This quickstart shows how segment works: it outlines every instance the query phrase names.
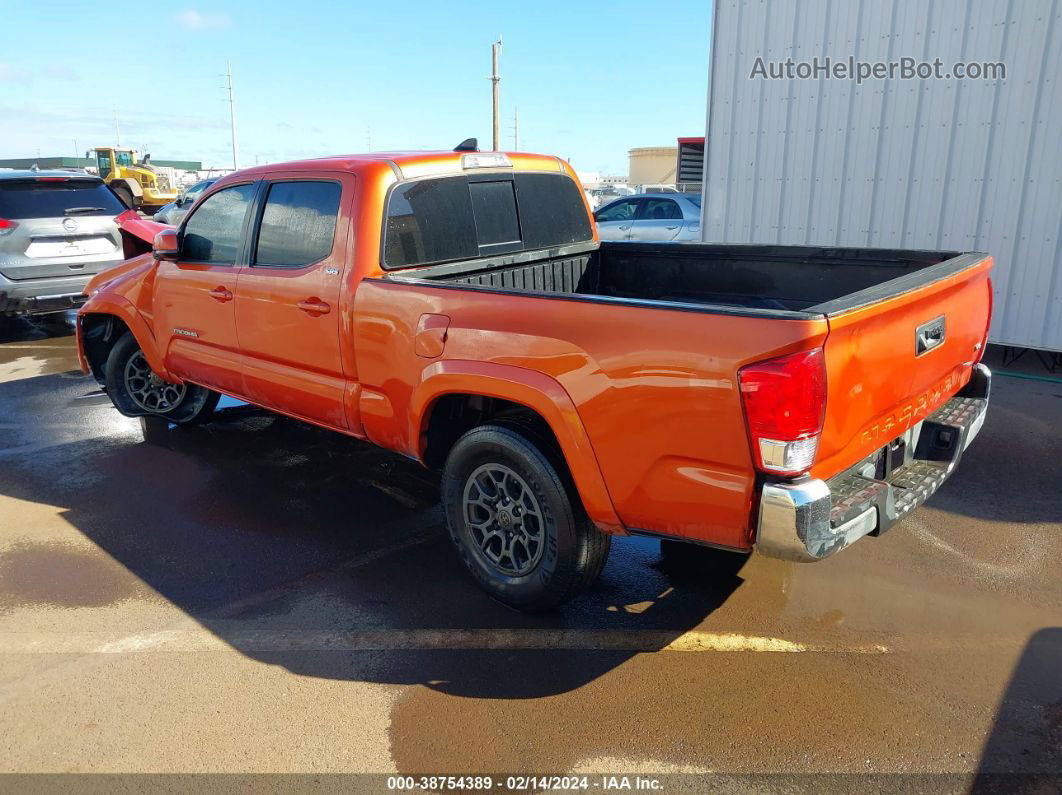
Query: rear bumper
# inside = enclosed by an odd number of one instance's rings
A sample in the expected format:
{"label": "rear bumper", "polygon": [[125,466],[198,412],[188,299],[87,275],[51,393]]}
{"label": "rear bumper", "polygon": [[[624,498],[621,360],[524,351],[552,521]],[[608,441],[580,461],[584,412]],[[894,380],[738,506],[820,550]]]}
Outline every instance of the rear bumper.
{"label": "rear bumper", "polygon": [[851,470],[827,481],[808,478],[801,481],[764,484],[761,496],[756,549],[768,556],[803,562],[818,561],[833,554],[866,535],[884,532],[931,496],[950,475],[983,424],[990,396],[991,370],[978,363],[967,386],[916,427],[911,451],[900,466],[884,481],[870,478]]}
{"label": "rear bumper", "polygon": [[94,268],[93,272],[74,275],[18,280],[12,280],[0,276],[0,316],[8,315],[41,314],[75,309],[81,306],[87,299],[84,292],[89,281],[95,276],[97,271],[119,263],[108,261],[99,268]]}

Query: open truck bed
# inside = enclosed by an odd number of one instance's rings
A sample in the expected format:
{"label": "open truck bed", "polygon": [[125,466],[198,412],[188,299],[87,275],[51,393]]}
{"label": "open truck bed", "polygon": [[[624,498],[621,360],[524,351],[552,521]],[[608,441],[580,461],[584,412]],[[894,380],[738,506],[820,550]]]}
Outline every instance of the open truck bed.
{"label": "open truck bed", "polygon": [[[537,257],[502,257],[430,266],[388,276],[404,283],[526,297],[534,296],[616,306],[616,314],[601,316],[604,327],[621,336],[620,323],[648,350],[667,354],[644,357],[642,371],[685,375],[690,386],[703,379],[736,386],[743,367],[786,351],[821,345],[825,361],[826,401],[822,430],[808,478],[794,483],[767,473],[758,487],[749,481],[740,490],[752,504],[761,499],[759,527],[752,529],[759,546],[790,558],[817,559],[865,534],[880,534],[931,495],[949,474],[982,422],[989,389],[987,370],[974,368],[984,349],[990,312],[990,256],[974,253],[787,246],[609,243],[539,252]],[[794,542],[788,530],[811,503],[820,514],[818,536]],[[642,494],[660,480],[661,461],[647,462],[628,486]],[[763,518],[785,513],[786,538],[772,542]],[[737,463],[732,451],[716,449],[700,453],[727,469]],[[572,314],[574,309],[557,304],[553,334],[565,334],[559,313]],[[654,533],[688,537],[688,529],[653,525]],[[653,411],[627,413],[623,421],[636,425]],[[677,324],[685,330],[679,343],[665,330]],[[676,313],[702,315],[705,321],[673,319]],[[698,443],[721,442],[724,436],[710,434]],[[684,444],[677,434],[667,441],[673,449]],[[690,427],[686,438],[698,438],[700,429]],[[735,321],[756,319],[759,325]]]}
{"label": "open truck bed", "polygon": [[524,262],[513,262],[507,257],[418,268],[416,278],[523,292],[542,292],[659,302],[672,305],[694,305],[723,312],[728,308],[775,310],[808,314],[837,313],[912,290],[970,267],[985,258],[984,254],[886,249],[668,243],[629,243],[601,242],[598,247],[580,251],[578,246]]}

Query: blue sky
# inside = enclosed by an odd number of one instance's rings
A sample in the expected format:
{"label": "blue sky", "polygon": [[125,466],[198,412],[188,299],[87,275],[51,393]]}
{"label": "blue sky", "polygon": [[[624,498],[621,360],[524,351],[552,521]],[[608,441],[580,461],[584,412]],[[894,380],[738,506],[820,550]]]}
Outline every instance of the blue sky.
{"label": "blue sky", "polygon": [[[113,106],[117,104],[123,146],[145,147],[157,158],[188,158],[223,167],[231,163],[228,109],[223,88],[226,58],[233,63],[240,165],[361,151],[376,149],[447,149],[474,135],[486,149],[490,144],[490,42],[502,34],[502,145],[512,149],[512,110],[520,108],[520,149],[568,156],[577,169],[626,173],[628,148],[674,144],[677,136],[703,135],[711,0],[619,2],[355,2],[246,0],[132,4],[60,0],[0,1],[5,36],[0,56],[0,157],[53,156],[114,142]],[[117,31],[125,31],[151,46],[123,53]]]}

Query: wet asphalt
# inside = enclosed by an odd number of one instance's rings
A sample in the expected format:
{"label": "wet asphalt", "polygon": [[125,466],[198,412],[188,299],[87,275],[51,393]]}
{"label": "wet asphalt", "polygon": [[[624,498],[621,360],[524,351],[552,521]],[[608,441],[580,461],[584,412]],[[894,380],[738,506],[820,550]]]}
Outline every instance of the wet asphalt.
{"label": "wet asphalt", "polygon": [[802,773],[913,774],[948,773],[923,787],[964,791],[994,772],[1062,774],[1062,384],[997,377],[989,419],[955,475],[925,507],[881,538],[869,539],[820,564],[800,566],[753,556],[729,570],[695,557],[677,569],[662,562],[652,539],[618,538],[602,579],[592,591],[556,613],[528,618],[496,604],[472,586],[449,549],[439,507],[437,478],[414,463],[346,438],[236,404],[224,404],[214,422],[165,433],[160,444],[146,444],[136,421],[123,418],[77,369],[70,329],[18,321],[0,331],[0,772],[84,772],[669,773],[786,774],[754,786],[783,789]]}

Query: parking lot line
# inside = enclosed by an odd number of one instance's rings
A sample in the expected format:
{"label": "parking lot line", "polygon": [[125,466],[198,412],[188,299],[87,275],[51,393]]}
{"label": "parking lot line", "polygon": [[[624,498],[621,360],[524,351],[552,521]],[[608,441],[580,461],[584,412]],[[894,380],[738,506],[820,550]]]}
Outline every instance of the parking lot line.
{"label": "parking lot line", "polygon": [[883,644],[837,644],[801,641],[731,632],[690,631],[677,635],[673,632],[646,630],[457,629],[357,630],[236,630],[219,634],[204,628],[182,628],[128,635],[109,632],[49,633],[0,633],[0,654],[109,654],[222,651],[231,648],[245,652],[355,651],[460,651],[527,650],[653,652],[723,652],[885,654],[892,650]]}

